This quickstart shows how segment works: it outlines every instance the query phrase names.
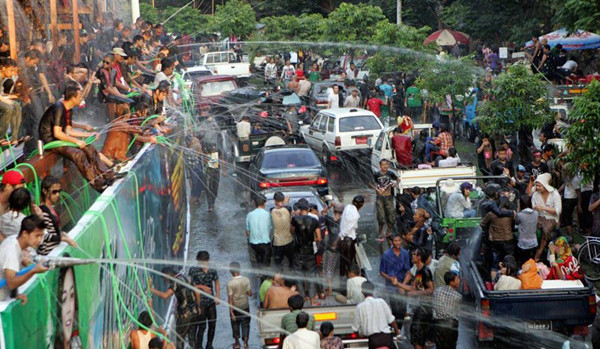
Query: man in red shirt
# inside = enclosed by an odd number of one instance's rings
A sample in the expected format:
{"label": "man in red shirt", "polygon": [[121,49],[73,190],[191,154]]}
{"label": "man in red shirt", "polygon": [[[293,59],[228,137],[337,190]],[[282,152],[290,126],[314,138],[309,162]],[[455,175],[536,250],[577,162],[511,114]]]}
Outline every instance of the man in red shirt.
{"label": "man in red shirt", "polygon": [[446,156],[447,158],[449,149],[453,147],[453,141],[452,136],[449,131],[448,127],[446,124],[442,124],[441,127],[441,131],[436,138],[440,140],[440,152],[445,158]]}
{"label": "man in red shirt", "polygon": [[375,89],[371,89],[370,97],[367,101],[366,103],[367,109],[374,113],[379,119],[381,112],[381,105],[383,105],[386,103],[377,97],[377,93]]}
{"label": "man in red shirt", "polygon": [[401,129],[399,127],[394,130],[394,135],[391,140],[394,158],[397,160],[398,165],[407,167],[412,165],[412,141],[410,137],[403,134]]}

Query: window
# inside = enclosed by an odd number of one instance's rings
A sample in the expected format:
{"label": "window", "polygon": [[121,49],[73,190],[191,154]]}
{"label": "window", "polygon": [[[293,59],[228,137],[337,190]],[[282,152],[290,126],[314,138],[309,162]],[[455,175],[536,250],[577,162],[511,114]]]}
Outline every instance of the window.
{"label": "window", "polygon": [[214,63],[214,55],[212,54],[208,54],[206,57],[206,63],[209,64]]}
{"label": "window", "polygon": [[349,132],[368,131],[379,130],[382,128],[375,116],[367,115],[359,115],[357,116],[353,116],[341,118],[339,122],[339,132]]}
{"label": "window", "polygon": [[330,119],[332,118],[324,115],[319,126],[319,131],[325,133],[327,128],[328,123],[328,119]]}
{"label": "window", "polygon": [[320,128],[319,127],[320,121],[323,115],[321,114],[320,114],[316,116],[314,121],[311,126],[311,128],[316,129]]}
{"label": "window", "polygon": [[306,149],[290,148],[292,149],[283,149],[275,151],[266,152],[263,157],[261,166],[261,170],[286,169],[295,168],[320,167],[320,162],[312,150]]}
{"label": "window", "polygon": [[208,82],[203,84],[199,86],[201,90],[200,95],[205,97],[208,96],[215,96],[220,95],[226,91],[230,91],[236,88],[235,84],[233,80],[226,81],[222,81]]}
{"label": "window", "polygon": [[377,139],[376,143],[374,147],[375,150],[380,151],[381,151],[382,147],[383,140],[385,136],[385,135],[384,131],[382,131]]}
{"label": "window", "polygon": [[229,57],[229,63],[233,63],[237,62],[237,58],[235,54],[230,52],[228,55]]}
{"label": "window", "polygon": [[221,60],[221,63],[228,63],[228,56],[227,52],[223,52],[220,54],[221,58],[220,56]]}
{"label": "window", "polygon": [[333,117],[329,117],[328,127],[328,131],[333,133],[334,132],[335,122],[336,119]]}

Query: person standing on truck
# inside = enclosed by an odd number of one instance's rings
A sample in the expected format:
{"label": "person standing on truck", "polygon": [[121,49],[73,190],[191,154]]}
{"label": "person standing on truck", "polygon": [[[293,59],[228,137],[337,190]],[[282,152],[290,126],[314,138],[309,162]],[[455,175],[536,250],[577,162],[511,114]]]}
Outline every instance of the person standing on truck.
{"label": "person standing on truck", "polygon": [[402,322],[406,313],[406,304],[402,296],[400,296],[398,288],[394,284],[398,282],[404,282],[405,274],[409,271],[411,266],[410,261],[410,256],[408,251],[402,248],[402,238],[399,234],[392,237],[392,247],[383,254],[380,264],[380,269],[379,273],[385,280],[386,287],[385,288],[389,302],[390,307],[398,328],[402,328]]}
{"label": "person standing on truck", "polygon": [[241,336],[244,343],[244,348],[248,349],[249,331],[251,318],[248,314],[250,310],[248,297],[252,296],[252,292],[249,278],[244,276],[240,275],[240,271],[241,267],[239,262],[232,262],[230,265],[230,271],[232,278],[227,284],[227,290],[232,330],[234,340],[233,349],[240,349],[239,337],[240,339],[240,327],[241,329]]}
{"label": "person standing on truck", "polygon": [[266,202],[266,198],[262,195],[258,194],[254,200],[256,208],[246,216],[246,233],[250,247],[254,251],[258,268],[266,271],[270,264],[271,254],[271,242],[270,235],[273,227],[270,213],[265,210]]}
{"label": "person standing on truck", "polygon": [[536,190],[532,196],[532,206],[534,210],[539,212],[538,223],[538,229],[542,229],[542,236],[540,240],[540,244],[534,258],[537,262],[540,260],[542,252],[546,247],[548,243],[552,238],[553,233],[558,224],[562,206],[561,198],[557,190],[551,186],[552,178],[551,173],[545,173],[538,176],[534,183]]}
{"label": "person standing on truck", "polygon": [[207,344],[204,348],[213,349],[212,343],[214,339],[217,318],[216,305],[220,303],[220,285],[217,272],[209,267],[210,254],[206,251],[199,251],[196,258],[199,264],[199,267],[190,268],[189,275],[194,286],[203,292],[200,296],[200,321],[196,339],[196,344],[202,348],[204,333],[208,324]]}
{"label": "person standing on truck", "polygon": [[343,279],[347,277],[350,266],[355,262],[356,252],[355,246],[357,237],[356,232],[360,215],[358,211],[364,206],[364,198],[362,195],[358,195],[353,198],[352,204],[346,206],[342,215],[340,225],[340,274]]}
{"label": "person standing on truck", "polygon": [[[492,258],[492,279],[494,278],[495,274],[499,269],[499,263],[506,255],[514,255],[515,249],[513,230],[514,222],[514,218],[510,216],[506,217],[501,217],[492,212],[488,212],[480,223],[480,225],[483,231],[489,231],[489,239],[491,247]],[[500,208],[505,209],[510,203],[509,199],[502,195],[499,200]]]}
{"label": "person standing on truck", "polygon": [[378,224],[378,241],[381,242],[385,241],[383,234],[383,229],[386,225],[386,239],[390,239],[392,227],[394,226],[395,220],[395,213],[394,198],[392,194],[392,188],[396,187],[398,178],[393,172],[389,171],[389,161],[386,159],[381,159],[379,163],[380,165],[380,171],[374,174],[375,184],[371,184],[371,187],[376,190],[376,212]]}
{"label": "person standing on truck", "polygon": [[458,337],[459,320],[458,319],[462,298],[461,294],[457,291],[460,285],[460,280],[457,274],[451,271],[448,271],[443,274],[444,285],[436,288],[433,293],[433,308],[434,330],[434,340],[436,345],[436,349],[452,349],[456,348]]}
{"label": "person standing on truck", "polygon": [[408,167],[412,166],[413,159],[412,154],[413,150],[413,146],[411,138],[403,133],[401,126],[394,129],[394,134],[391,140],[391,143],[393,151],[393,155],[399,165],[404,167]]}
{"label": "person standing on truck", "polygon": [[311,330],[307,328],[310,320],[309,314],[305,312],[300,312],[296,317],[296,324],[298,328],[295,332],[285,338],[283,342],[283,349],[320,349],[320,337],[318,333]]}
{"label": "person standing on truck", "polygon": [[[357,305],[353,323],[351,328],[361,336],[368,338],[368,349],[385,348],[391,349],[395,347],[393,339],[394,334],[399,335],[400,331],[390,308],[386,302],[382,299],[374,298],[374,286],[371,282],[367,281],[362,284],[362,292],[365,298],[364,301]],[[391,332],[390,327],[394,328],[394,333]]]}
{"label": "person standing on truck", "polygon": [[316,286],[314,281],[316,269],[316,258],[313,243],[321,241],[321,232],[318,220],[308,214],[309,208],[308,201],[300,199],[298,203],[298,207],[300,214],[292,218],[292,234],[295,238],[295,247],[297,252],[294,258],[294,263],[295,271],[298,277],[298,285],[299,293],[304,295],[305,299],[310,301],[312,305],[320,305],[310,296],[314,285]]}

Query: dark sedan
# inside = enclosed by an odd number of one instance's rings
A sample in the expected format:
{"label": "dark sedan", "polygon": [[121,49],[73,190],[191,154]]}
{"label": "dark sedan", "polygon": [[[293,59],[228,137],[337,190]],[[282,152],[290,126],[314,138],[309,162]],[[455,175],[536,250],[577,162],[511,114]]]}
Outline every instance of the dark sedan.
{"label": "dark sedan", "polygon": [[256,193],[266,189],[290,187],[299,187],[306,186],[315,188],[321,196],[328,194],[328,182],[326,170],[321,164],[318,158],[311,148],[305,145],[278,145],[276,146],[265,146],[252,160],[249,168],[250,174],[250,187]]}

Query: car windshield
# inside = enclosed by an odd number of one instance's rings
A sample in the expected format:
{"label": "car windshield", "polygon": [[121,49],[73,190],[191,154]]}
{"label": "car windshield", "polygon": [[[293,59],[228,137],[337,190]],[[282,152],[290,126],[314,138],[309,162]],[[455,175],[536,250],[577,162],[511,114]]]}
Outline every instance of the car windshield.
{"label": "car windshield", "polygon": [[376,117],[369,115],[361,115],[359,116],[354,116],[341,118],[339,122],[339,132],[369,131],[382,129],[380,125],[377,121]]}
{"label": "car windshield", "polygon": [[214,75],[208,70],[201,70],[197,71],[189,72],[185,73],[184,78],[186,80],[191,80],[204,76],[209,76]]}
{"label": "car windshield", "polygon": [[300,97],[296,94],[295,93],[290,95],[284,96],[282,104],[285,105],[297,105],[301,104],[301,102]]}
{"label": "car windshield", "polygon": [[228,81],[221,81],[209,82],[201,84],[200,89],[201,87],[200,95],[206,97],[221,95],[224,92],[232,90],[236,87],[233,80]]}
{"label": "car windshield", "polygon": [[320,166],[319,160],[313,152],[309,149],[288,148],[290,149],[280,149],[276,151],[272,151],[266,152],[263,158],[261,169],[265,170],[282,169],[286,169],[314,167]]}

